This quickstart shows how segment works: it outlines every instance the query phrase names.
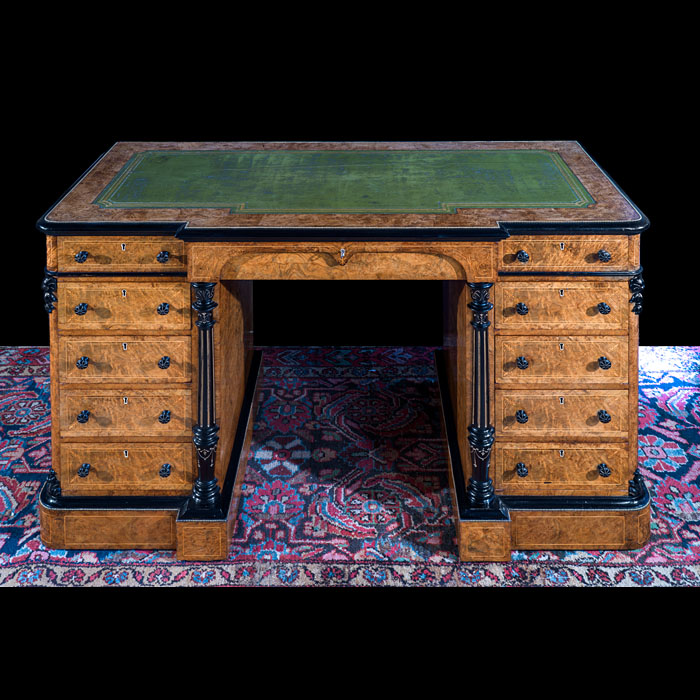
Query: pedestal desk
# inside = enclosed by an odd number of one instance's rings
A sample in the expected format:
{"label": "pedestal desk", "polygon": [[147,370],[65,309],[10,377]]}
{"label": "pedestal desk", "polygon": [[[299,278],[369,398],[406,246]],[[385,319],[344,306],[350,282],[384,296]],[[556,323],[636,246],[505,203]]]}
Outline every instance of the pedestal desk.
{"label": "pedestal desk", "polygon": [[436,354],[460,558],[465,561],[509,560],[513,549],[627,549],[640,547],[650,535],[649,495],[637,468],[638,316],[642,308],[640,237],[649,221],[576,142],[444,142],[118,143],[102,156],[37,223],[48,244],[43,300],[50,322],[53,468],[40,496],[41,536],[47,547],[67,549],[175,549],[180,560],[226,559],[252,428],[260,354],[253,345],[252,291],[255,280],[441,280],[443,287],[444,347]]}

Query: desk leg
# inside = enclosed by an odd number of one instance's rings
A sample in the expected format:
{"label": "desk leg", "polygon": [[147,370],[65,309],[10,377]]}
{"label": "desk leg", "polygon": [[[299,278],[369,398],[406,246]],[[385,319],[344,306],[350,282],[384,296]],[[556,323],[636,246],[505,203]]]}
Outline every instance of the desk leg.
{"label": "desk leg", "polygon": [[221,507],[221,495],[220,488],[214,473],[215,461],[219,427],[216,422],[215,409],[215,395],[213,337],[213,310],[218,304],[212,300],[216,283],[208,282],[195,282],[191,285],[195,295],[195,301],[191,306],[199,314],[195,323],[199,330],[199,369],[198,422],[193,429],[193,440],[197,452],[198,474],[194,484],[189,506],[189,509],[218,511]]}

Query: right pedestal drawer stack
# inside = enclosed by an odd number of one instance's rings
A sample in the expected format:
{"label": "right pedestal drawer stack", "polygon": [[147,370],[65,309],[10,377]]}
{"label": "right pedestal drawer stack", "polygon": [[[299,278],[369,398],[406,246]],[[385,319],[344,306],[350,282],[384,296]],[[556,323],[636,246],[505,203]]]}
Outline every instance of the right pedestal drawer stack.
{"label": "right pedestal drawer stack", "polygon": [[494,291],[495,440],[493,459],[493,476],[496,492],[503,495],[626,496],[637,465],[637,380],[638,324],[630,302],[629,273],[638,266],[638,237],[600,236],[522,237],[503,241],[499,250],[501,275]]}

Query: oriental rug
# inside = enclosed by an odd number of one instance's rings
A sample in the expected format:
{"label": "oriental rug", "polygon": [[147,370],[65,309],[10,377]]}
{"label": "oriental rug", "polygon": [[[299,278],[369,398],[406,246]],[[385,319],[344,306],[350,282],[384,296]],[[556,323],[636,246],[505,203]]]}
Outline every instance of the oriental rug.
{"label": "oriental rug", "polygon": [[514,551],[510,563],[459,563],[447,475],[447,454],[441,426],[440,400],[431,347],[264,348],[253,436],[229,558],[221,562],[178,562],[170,551],[76,551],[47,549],[40,541],[37,497],[51,465],[48,347],[0,347],[0,585],[14,587],[313,587],[700,587],[700,347],[640,347],[638,465],[652,497],[651,539],[642,549],[629,551]]}

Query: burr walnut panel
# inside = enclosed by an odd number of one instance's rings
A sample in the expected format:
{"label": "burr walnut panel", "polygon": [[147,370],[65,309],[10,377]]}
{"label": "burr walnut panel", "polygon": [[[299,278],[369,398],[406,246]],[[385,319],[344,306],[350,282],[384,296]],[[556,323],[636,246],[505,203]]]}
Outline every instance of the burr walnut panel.
{"label": "burr walnut panel", "polygon": [[62,488],[64,495],[176,495],[189,493],[193,480],[193,467],[192,446],[186,443],[161,444],[127,443],[103,444],[63,443],[62,448],[63,463]]}
{"label": "burr walnut panel", "polygon": [[68,281],[60,280],[58,284],[58,318],[59,330],[144,330],[185,331],[190,329],[190,285],[186,283],[165,282],[97,281]]}
{"label": "burr walnut panel", "polygon": [[551,386],[553,382],[575,382],[579,384],[604,384],[611,383],[626,384],[628,379],[628,338],[624,336],[552,336],[544,338],[534,338],[530,336],[495,336],[495,378],[497,384],[535,384]]}
{"label": "burr walnut panel", "polygon": [[505,443],[494,447],[494,480],[497,488],[503,489],[503,494],[552,494],[567,495],[585,493],[602,495],[611,491],[626,491],[626,484],[630,477],[628,450],[626,444],[612,444],[592,446],[588,444],[561,444],[557,443],[511,444]]}
{"label": "burr walnut panel", "polygon": [[191,392],[187,389],[136,389],[125,387],[121,389],[74,389],[61,391],[60,428],[62,437],[128,437],[132,436],[161,437],[184,437],[191,439],[193,422],[191,412]]}
{"label": "burr walnut panel", "polygon": [[189,336],[140,337],[126,336],[113,337],[105,336],[64,336],[59,339],[60,380],[64,382],[96,383],[113,382],[133,383],[138,381],[146,383],[163,382],[190,382],[192,373],[191,356],[191,340]]}
{"label": "burr walnut panel", "polygon": [[521,236],[501,241],[499,245],[499,269],[505,271],[549,270],[554,271],[576,271],[581,272],[626,270],[630,268],[629,253],[629,236],[568,236],[564,237],[552,236]]}
{"label": "burr walnut panel", "polygon": [[98,272],[163,272],[182,271],[186,270],[185,243],[172,237],[108,237],[70,236],[58,238],[58,270],[62,272],[77,272],[81,273]]}
{"label": "burr walnut panel", "polygon": [[629,293],[627,281],[616,282],[604,281],[529,281],[507,281],[495,286],[494,301],[495,329],[500,330],[518,330],[524,333],[534,331],[555,329],[596,331],[627,331],[630,308],[628,301]]}
{"label": "burr walnut panel", "polygon": [[553,388],[545,390],[496,390],[495,415],[496,435],[507,439],[526,439],[555,437],[564,437],[574,439],[591,439],[628,438],[628,392],[620,390],[566,390]]}

